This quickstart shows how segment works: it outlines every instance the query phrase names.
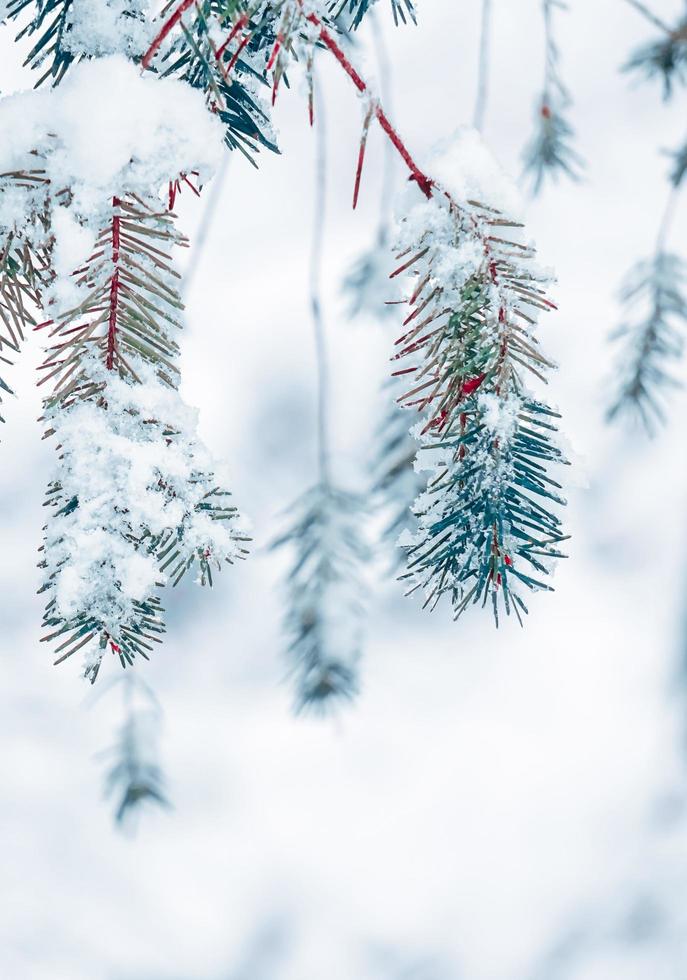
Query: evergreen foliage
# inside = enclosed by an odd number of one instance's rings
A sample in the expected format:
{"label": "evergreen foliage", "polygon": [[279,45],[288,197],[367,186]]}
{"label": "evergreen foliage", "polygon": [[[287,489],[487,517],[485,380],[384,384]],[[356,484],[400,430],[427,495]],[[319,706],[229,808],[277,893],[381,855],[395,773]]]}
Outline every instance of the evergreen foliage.
{"label": "evergreen foliage", "polygon": [[[553,308],[543,290],[547,279],[534,262],[534,251],[511,234],[519,224],[485,203],[457,201],[445,188],[437,187],[431,201],[412,210],[400,232],[398,272],[409,272],[414,279],[406,332],[397,342],[397,358],[411,363],[399,373],[409,375],[411,386],[402,403],[421,414],[419,466],[429,471],[428,485],[415,507],[419,528],[401,539],[407,551],[409,591],[423,590],[426,606],[434,607],[444,593],[450,597],[456,618],[471,604],[490,602],[497,625],[500,606],[518,616],[527,610],[521,591],[550,589],[546,579],[565,539],[556,506],[565,504],[560,485],[549,473],[551,465],[566,462],[555,441],[557,413],[528,393],[526,378],[544,379],[551,364],[540,351],[533,330],[538,312]],[[472,166],[485,166],[477,155]]]}
{"label": "evergreen foliage", "polygon": [[289,529],[274,544],[275,548],[287,547],[293,556],[287,580],[289,593],[285,625],[290,640],[289,655],[296,688],[296,710],[311,709],[322,711],[338,701],[351,699],[359,690],[358,663],[361,651],[361,621],[364,609],[364,587],[361,573],[369,558],[369,550],[361,534],[365,511],[362,498],[335,488],[326,483],[320,483],[301,497],[293,507]]}
{"label": "evergreen foliage", "polygon": [[615,395],[607,413],[610,421],[621,415],[637,415],[651,435],[658,424],[665,421],[665,397],[668,390],[678,385],[671,368],[682,356],[684,349],[684,336],[687,325],[687,267],[681,257],[675,254],[660,251],[651,259],[640,262],[630,271],[622,288],[621,298],[629,317],[612,335],[612,339],[622,343],[617,372],[618,377]]}
{"label": "evergreen foliage", "polygon": [[662,83],[664,100],[668,100],[672,97],[675,85],[684,85],[687,80],[687,17],[683,16],[672,29],[667,27],[658,40],[653,40],[639,47],[630,57],[625,66],[626,71],[633,72],[649,80],[656,78]]}
{"label": "evergreen foliage", "polygon": [[[142,201],[113,198],[110,219],[96,240],[94,252],[75,280],[84,298],[51,326],[55,343],[48,348],[41,383],[51,381],[54,391],[45,399],[47,435],[58,435],[61,455],[58,474],[49,487],[47,502],[54,511],[46,527],[44,590],[51,590],[43,625],[49,631],[44,640],[60,639],[58,663],[95,641],[86,665],[86,675],[94,682],[107,647],[126,665],[138,655],[147,659],[164,628],[158,590],[167,573],[175,586],[196,562],[202,584],[212,584],[212,566],[242,558],[245,533],[234,529],[236,509],[224,503],[228,493],[217,486],[211,472],[201,470],[202,451],[186,433],[187,419],[169,390],[176,388],[178,346],[171,332],[179,329],[182,304],[174,283],[178,279],[165,249],[181,242],[169,214],[154,211]],[[94,453],[101,479],[87,477],[81,453]],[[125,575],[133,576],[138,592],[132,596]],[[98,550],[91,555],[93,539],[100,537]]]}
{"label": "evergreen foliage", "polygon": [[[352,29],[357,29],[374,4],[376,0],[330,0],[330,9],[333,17],[350,16],[350,25]],[[393,17],[396,24],[410,22],[416,23],[416,14],[414,0],[390,0]]]}
{"label": "evergreen foliage", "polygon": [[107,771],[105,783],[105,796],[114,798],[115,804],[114,818],[119,827],[124,827],[145,807],[151,804],[168,809],[170,805],[166,792],[164,775],[157,758],[157,744],[160,710],[151,693],[140,684],[134,686],[133,680],[128,677],[124,681],[124,718],[115,744],[108,750],[107,755],[112,761]]}
{"label": "evergreen foliage", "polygon": [[[684,352],[684,332],[687,325],[687,297],[684,259],[666,246],[681,186],[687,171],[687,143],[669,154],[673,162],[669,177],[671,187],[660,225],[653,256],[636,264],[628,273],[620,291],[620,298],[626,309],[626,318],[611,335],[611,340],[619,344],[616,370],[613,382],[613,396],[607,411],[607,418],[612,421],[622,416],[635,417],[642,423],[648,434],[653,435],[658,425],[665,422],[668,391],[679,385],[674,369]],[[627,70],[641,71],[646,78],[662,76],[665,101],[672,96],[674,83],[684,83],[687,64],[687,19],[682,18],[673,30],[639,0],[628,0],[662,35],[661,40],[644,46],[635,52],[626,66]]]}
{"label": "evergreen foliage", "polygon": [[571,102],[570,95],[560,75],[560,54],[553,27],[554,10],[567,10],[567,5],[560,0],[542,0],[545,29],[545,68],[543,89],[535,108],[535,131],[524,151],[524,173],[532,179],[533,194],[539,193],[548,177],[555,178],[563,174],[573,179],[578,179],[582,160],[572,145],[574,131],[568,120],[567,115]]}
{"label": "evergreen foliage", "polygon": [[[34,203],[34,231],[37,225],[40,231],[35,239],[27,234],[21,223],[15,223],[0,233],[0,362],[9,365],[13,362],[2,352],[7,349],[14,355],[18,354],[27,329],[35,328],[37,323],[34,313],[40,307],[42,291],[50,280],[49,218],[45,204],[45,187],[48,182],[40,171],[19,171],[0,174],[0,201],[5,194],[9,199],[16,194],[23,195]],[[10,388],[0,375],[0,405],[2,401],[2,392],[11,393]]]}
{"label": "evergreen foliage", "polygon": [[[538,311],[550,308],[530,247],[503,234],[516,223],[492,203],[451,191],[443,170],[431,176],[418,167],[385,110],[340,45],[344,21],[355,29],[373,6],[366,0],[173,0],[154,17],[145,0],[9,0],[4,9],[10,19],[33,14],[23,30],[35,43],[27,61],[53,84],[34,96],[32,145],[4,151],[0,190],[7,202],[0,227],[0,354],[16,351],[28,326],[49,337],[40,384],[46,386],[43,420],[57,447],[41,561],[47,598],[44,640],[55,642],[58,663],[82,651],[85,676],[94,682],[108,651],[124,666],[149,656],[165,630],[160,590],[194,568],[199,584],[212,584],[213,571],[244,556],[247,534],[196,432],[195,416],[178,397],[178,334],[184,311],[171,251],[188,243],[175,228],[174,202],[183,185],[198,192],[217,166],[221,142],[252,159],[261,147],[276,150],[268,103],[297,62],[309,81],[311,123],[314,116],[313,59],[317,49],[334,59],[366,104],[356,184],[357,201],[368,129],[376,123],[407,168],[416,202],[401,223],[402,271],[414,276],[399,354],[414,385],[403,401],[418,413],[414,430],[433,472],[409,522],[414,540],[406,540],[411,587],[425,587],[430,604],[449,592],[457,614],[472,600],[523,611],[519,587],[540,588],[564,536],[552,506],[563,500],[547,468],[563,459],[553,440],[555,414],[526,388],[525,374],[542,379],[550,363],[539,353],[533,329]],[[287,626],[299,708],[349,698],[358,687],[363,568],[368,558],[360,496],[337,489],[323,465],[318,483],[296,505],[292,526],[279,541],[292,552]],[[376,487],[410,494],[426,482],[409,465],[408,427],[396,412],[389,420]],[[112,105],[98,134],[110,151],[100,155],[80,107],[94,85]],[[358,265],[347,287],[367,304],[380,287],[381,258]],[[563,101],[555,47],[548,38],[547,85]],[[111,88],[125,87],[134,112],[131,127],[118,111]],[[412,0],[391,0],[396,21],[415,20]],[[544,167],[564,166],[570,155],[554,157],[538,151]],[[388,213],[383,207],[377,251],[387,242]],[[68,158],[71,139],[82,140],[76,161]],[[318,297],[312,292],[313,316],[321,316]],[[393,534],[405,522],[401,515],[392,517]],[[11,123],[19,102],[6,108]]]}
{"label": "evergreen foliage", "polygon": [[210,110],[217,115],[226,128],[225,143],[231,149],[238,149],[253,163],[260,146],[278,152],[270,120],[269,110],[263,99],[261,90],[267,87],[265,67],[267,46],[273,39],[271,22],[266,20],[251,33],[250,42],[239,51],[228,45],[222,49],[213,41],[212,30],[219,24],[231,27],[226,0],[201,0],[192,9],[193,18],[188,25],[182,21],[182,33],[167,52],[160,66],[163,75],[181,78],[193,87],[204,91]]}

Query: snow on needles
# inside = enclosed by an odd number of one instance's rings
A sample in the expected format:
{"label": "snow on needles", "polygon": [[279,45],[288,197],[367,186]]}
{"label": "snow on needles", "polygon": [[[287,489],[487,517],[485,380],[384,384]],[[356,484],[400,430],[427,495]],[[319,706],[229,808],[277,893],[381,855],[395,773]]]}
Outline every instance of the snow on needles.
{"label": "snow on needles", "polygon": [[164,534],[173,532],[184,557],[196,554],[220,563],[240,557],[237,537],[246,534],[237,521],[214,520],[202,504],[216,488],[210,456],[196,437],[197,413],[183,404],[177,392],[159,381],[152,366],[139,364],[140,383],[131,382],[107,370],[98,357],[92,357],[87,372],[94,383],[103,385],[103,397],[57,405],[45,413],[62,448],[54,485],[59,485],[58,509],[47,525],[44,564],[47,584],[53,589],[57,614],[67,622],[83,616],[114,640],[137,619],[136,603],[144,603],[165,580],[155,548]]}
{"label": "snow on needles", "polygon": [[[202,183],[214,174],[223,153],[223,126],[205,107],[203,95],[182,81],[142,75],[139,68],[120,53],[76,64],[58,88],[17,94],[0,100],[0,173],[42,169],[51,183],[54,195],[61,194],[59,207],[68,207],[77,221],[97,231],[113,197],[134,193],[146,198],[181,173],[198,171]],[[14,191],[11,200],[0,186],[0,236],[11,229],[27,235],[33,214],[27,195],[36,194],[35,190]],[[57,241],[68,223],[63,222],[55,228]]]}
{"label": "snow on needles", "polygon": [[154,34],[154,26],[149,19],[150,3],[144,0],[72,0],[67,16],[67,27],[61,41],[63,48],[77,54],[92,56],[101,56],[119,52],[133,56],[142,54],[147,48]]}

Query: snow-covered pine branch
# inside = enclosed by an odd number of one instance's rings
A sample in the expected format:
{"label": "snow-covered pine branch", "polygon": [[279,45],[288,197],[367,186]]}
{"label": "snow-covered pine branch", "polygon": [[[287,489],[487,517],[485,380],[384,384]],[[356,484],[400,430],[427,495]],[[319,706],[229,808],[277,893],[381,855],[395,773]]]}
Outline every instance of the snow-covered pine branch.
{"label": "snow-covered pine branch", "polygon": [[[549,363],[536,351],[532,314],[549,307],[530,247],[501,236],[513,223],[499,212],[499,201],[456,191],[441,168],[431,177],[418,167],[386,112],[340,47],[328,0],[241,0],[229,7],[214,0],[180,0],[167,4],[155,19],[145,3],[97,0],[95,4],[9,0],[10,18],[32,7],[35,15],[27,30],[37,37],[28,61],[55,85],[0,102],[0,124],[16,138],[0,148],[2,256],[13,255],[12,288],[42,305],[53,340],[44,365],[43,383],[55,386],[45,403],[45,419],[61,454],[48,495],[52,506],[44,542],[47,638],[58,640],[59,660],[84,648],[87,674],[93,681],[108,648],[125,664],[147,654],[163,628],[158,590],[166,575],[175,581],[195,562],[202,582],[210,580],[212,564],[240,557],[245,536],[195,432],[195,419],[177,395],[176,332],[182,307],[169,248],[183,243],[165,209],[191,173],[202,185],[217,167],[223,142],[250,152],[273,141],[267,111],[258,94],[267,80],[273,100],[294,57],[312,74],[313,51],[318,44],[334,58],[366,102],[365,128],[376,121],[409,171],[412,190],[420,200],[403,221],[403,268],[417,275],[401,355],[413,358],[424,414],[420,437],[434,455],[434,476],[420,510],[419,534],[410,549],[412,574],[433,599],[450,590],[458,612],[471,599],[503,596],[507,610],[522,603],[513,586],[546,587],[540,580],[562,537],[558,518],[544,508],[546,499],[559,499],[547,465],[562,458],[550,438],[554,413],[525,390],[523,370],[542,377]],[[323,479],[291,538],[303,548],[293,579],[323,541],[341,543],[343,564],[361,558],[352,507]],[[301,615],[293,631],[299,662],[307,667],[303,690],[325,690],[327,671],[314,687],[311,636]],[[312,587],[327,589],[323,607],[354,607],[341,585],[350,585],[335,569]],[[475,154],[463,138],[451,160],[455,172]],[[356,198],[363,164],[364,138],[356,181]],[[342,505],[341,523],[333,518],[334,503]],[[358,649],[351,640],[347,671]]]}
{"label": "snow-covered pine branch", "polygon": [[121,52],[131,59],[140,58],[150,41],[153,26],[150,21],[151,3],[147,0],[6,0],[5,16],[10,20],[18,19],[24,12],[33,14],[18,34],[17,41],[26,36],[36,40],[24,62],[42,73],[35,86],[49,80],[54,85],[58,84],[72,65],[83,58],[98,57]]}
{"label": "snow-covered pine branch", "polygon": [[239,149],[253,165],[261,146],[276,152],[276,136],[272,128],[265,67],[267,46],[274,43],[274,20],[265,17],[246,43],[238,31],[235,44],[226,42],[226,25],[230,24],[226,1],[220,0],[197,0],[181,23],[182,29],[168,45],[163,56],[155,63],[163,77],[175,77],[204,92],[207,106],[225,126],[225,142],[229,149]]}
{"label": "snow-covered pine branch", "polygon": [[[194,171],[203,180],[216,168],[223,138],[222,124],[206,109],[203,96],[181,81],[142,76],[136,66],[120,54],[74,64],[58,88],[14,96],[0,103],[0,122],[17,137],[0,151],[3,196],[0,210],[3,254],[42,255],[50,261],[33,296],[51,318],[40,325],[52,337],[42,369],[42,383],[53,387],[44,404],[47,430],[59,444],[58,464],[47,495],[51,511],[46,527],[42,563],[48,600],[45,617],[46,639],[57,641],[58,662],[83,649],[86,676],[95,681],[105,651],[110,649],[126,666],[138,655],[147,657],[163,629],[158,589],[168,577],[175,585],[195,563],[199,582],[211,584],[213,568],[243,556],[246,536],[196,432],[196,413],[185,407],[177,391],[177,335],[183,310],[169,249],[184,243],[159,196],[169,179]],[[118,111],[122,98],[136,110],[125,115]],[[26,280],[34,266],[18,268]],[[39,169],[40,183],[26,177]]]}
{"label": "snow-covered pine branch", "polygon": [[421,447],[417,465],[429,471],[428,489],[417,501],[418,531],[401,538],[408,555],[410,591],[423,590],[427,605],[434,606],[445,593],[450,596],[457,617],[472,603],[491,601],[496,621],[501,601],[506,612],[527,612],[521,590],[551,589],[546,580],[564,537],[556,506],[564,504],[559,484],[550,474],[551,465],[566,462],[555,441],[557,413],[527,388],[530,380],[544,382],[551,364],[540,351],[535,331],[538,314],[554,307],[544,293],[551,276],[536,264],[534,248],[517,240],[518,222],[508,216],[513,204],[511,190],[474,131],[467,130],[440,151],[433,163],[432,198],[411,208],[400,223],[398,242],[399,270],[412,275],[408,314],[396,357],[410,387],[401,402],[422,416],[415,430]]}

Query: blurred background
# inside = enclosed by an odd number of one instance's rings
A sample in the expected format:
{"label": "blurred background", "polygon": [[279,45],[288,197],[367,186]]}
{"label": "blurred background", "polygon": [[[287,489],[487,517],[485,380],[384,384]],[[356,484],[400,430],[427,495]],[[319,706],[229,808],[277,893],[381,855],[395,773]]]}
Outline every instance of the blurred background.
{"label": "blurred background", "polygon": [[[686,651],[687,489],[684,394],[674,395],[668,427],[656,438],[603,421],[615,364],[606,337],[619,321],[618,286],[629,266],[651,252],[667,194],[665,150],[684,138],[685,97],[664,105],[658,83],[640,84],[619,70],[632,49],[652,35],[650,25],[624,0],[576,0],[556,19],[563,71],[574,101],[570,116],[586,166],[582,182],[561,181],[525,204],[528,232],[559,279],[552,295],[560,308],[541,324],[542,341],[560,365],[550,391],[577,457],[577,485],[569,489],[570,559],[557,568],[554,594],[533,597],[524,630],[509,620],[498,630],[479,608],[454,624],[448,607],[429,614],[406,598],[384,551],[369,569],[369,610],[361,696],[330,718],[293,715],[281,621],[287,557],[269,550],[289,503],[316,479],[315,357],[308,303],[308,268],[315,179],[315,142],[300,79],[281,92],[276,110],[281,156],[261,154],[259,171],[234,153],[216,195],[215,216],[187,289],[188,326],[183,343],[183,395],[200,409],[202,435],[231,470],[236,501],[254,522],[250,561],[222,573],[211,593],[188,584],[165,597],[170,633],[152,662],[136,666],[163,706],[159,756],[172,809],[151,807],[121,832],[103,792],[107,756],[123,711],[118,665],[109,661],[94,690],[80,679],[77,662],[53,668],[51,651],[38,643],[43,601],[37,594],[43,496],[54,449],[42,440],[34,372],[41,352],[34,336],[8,376],[18,396],[5,405],[0,461],[0,977],[15,980],[679,980],[687,976],[687,698]],[[347,318],[340,284],[353,259],[374,243],[383,173],[383,140],[371,132],[359,211],[350,208],[362,109],[341,70],[321,56],[318,68],[328,125],[328,209],[323,264],[323,297],[332,373],[333,467],[342,486],[365,492],[377,426],[387,403],[381,388],[398,322]],[[480,0],[422,0],[417,27],[396,28],[384,2],[377,9],[393,68],[394,117],[408,144],[421,154],[472,116],[476,90]],[[543,73],[543,27],[539,0],[494,0],[485,140],[508,172],[520,175]],[[5,93],[31,84],[7,27],[0,42],[0,89]],[[184,193],[178,206],[182,228],[194,241],[212,190],[200,201]],[[370,77],[378,75],[368,26],[360,30],[352,57]],[[678,0],[652,0],[655,12],[673,23],[685,6]],[[686,202],[670,234],[677,252],[687,232]]]}

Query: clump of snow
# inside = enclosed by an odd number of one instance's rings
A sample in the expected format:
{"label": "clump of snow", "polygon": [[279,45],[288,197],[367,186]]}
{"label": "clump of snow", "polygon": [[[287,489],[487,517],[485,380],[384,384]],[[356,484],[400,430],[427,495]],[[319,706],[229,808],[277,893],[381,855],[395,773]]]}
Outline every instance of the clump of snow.
{"label": "clump of snow", "polygon": [[[47,409],[46,416],[62,449],[54,479],[60,488],[58,512],[50,519],[46,530],[44,568],[55,599],[57,613],[69,622],[81,614],[95,621],[103,632],[116,640],[122,628],[136,622],[135,603],[145,602],[163,581],[155,548],[161,536],[174,532],[183,557],[199,554],[218,563],[238,557],[240,546],[235,537],[246,534],[239,520],[213,520],[202,504],[217,486],[210,456],[197,437],[197,413],[184,404],[177,392],[160,382],[151,366],[137,365],[141,383],[133,383],[106,369],[94,355],[86,366],[88,377],[103,387],[102,396]],[[73,508],[64,505],[77,501]]]}
{"label": "clump of snow", "polygon": [[154,34],[154,25],[149,19],[150,5],[147,0],[73,0],[66,14],[66,29],[61,38],[61,48],[74,54],[99,57],[117,52],[131,56],[140,55],[148,48]]}
{"label": "clump of snow", "polygon": [[493,392],[483,392],[478,395],[477,402],[481,417],[481,421],[492,434],[501,444],[508,443],[512,440],[518,424],[518,417],[522,403],[520,398],[512,394],[502,397]]}
{"label": "clump of snow", "polygon": [[458,202],[476,201],[503,212],[517,220],[522,219],[524,209],[522,197],[514,181],[507,175],[484,142],[477,130],[465,126],[457,129],[453,135],[437,144],[428,159],[427,168],[429,175]]}
{"label": "clump of snow", "polygon": [[[0,100],[0,132],[12,133],[12,139],[0,142],[0,173],[41,168],[51,184],[57,248],[61,232],[71,239],[62,246],[65,252],[74,250],[74,222],[97,231],[103,223],[113,198],[132,193],[147,199],[180,173],[199,171],[201,183],[214,174],[223,153],[223,126],[206,108],[203,94],[182,81],[141,74],[140,69],[119,53],[108,57],[81,62],[73,68],[58,88],[18,94]],[[7,181],[0,183],[0,230],[17,227],[29,235],[33,201],[42,190],[18,188]],[[72,255],[77,265],[89,256],[83,251]],[[70,211],[73,221],[67,221],[66,211]]]}

